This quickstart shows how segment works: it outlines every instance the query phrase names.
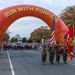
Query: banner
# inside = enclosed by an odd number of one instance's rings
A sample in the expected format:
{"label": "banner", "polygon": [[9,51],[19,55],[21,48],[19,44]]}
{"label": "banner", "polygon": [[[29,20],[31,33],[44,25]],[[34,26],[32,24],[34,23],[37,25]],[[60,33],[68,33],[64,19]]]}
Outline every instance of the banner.
{"label": "banner", "polygon": [[74,33],[74,24],[71,25],[66,37],[66,42],[68,49],[68,54],[71,60],[73,59],[73,45]]}

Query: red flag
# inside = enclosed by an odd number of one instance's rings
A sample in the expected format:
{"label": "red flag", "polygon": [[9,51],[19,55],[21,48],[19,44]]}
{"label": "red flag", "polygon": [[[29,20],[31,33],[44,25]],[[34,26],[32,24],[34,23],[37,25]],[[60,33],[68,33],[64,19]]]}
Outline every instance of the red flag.
{"label": "red flag", "polygon": [[73,59],[73,45],[74,33],[74,24],[72,24],[67,34],[66,38],[66,42],[68,49],[68,54],[71,60]]}
{"label": "red flag", "polygon": [[53,19],[52,28],[52,32],[50,42],[50,46],[53,46],[55,39],[55,24],[53,23],[55,23]]}

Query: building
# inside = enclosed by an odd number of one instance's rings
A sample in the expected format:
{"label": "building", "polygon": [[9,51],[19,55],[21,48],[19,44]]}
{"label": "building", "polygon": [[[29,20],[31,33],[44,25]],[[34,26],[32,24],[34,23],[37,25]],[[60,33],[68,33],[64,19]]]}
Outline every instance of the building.
{"label": "building", "polygon": [[15,38],[19,39],[17,40],[19,41],[23,40],[22,39],[18,33],[16,36],[15,34]]}

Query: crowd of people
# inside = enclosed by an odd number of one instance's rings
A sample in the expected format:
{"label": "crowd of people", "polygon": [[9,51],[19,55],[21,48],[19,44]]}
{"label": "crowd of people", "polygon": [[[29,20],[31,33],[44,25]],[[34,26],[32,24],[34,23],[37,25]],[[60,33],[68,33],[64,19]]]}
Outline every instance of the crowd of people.
{"label": "crowd of people", "polygon": [[37,50],[38,46],[39,48],[39,43],[34,42],[36,43],[26,43],[18,42],[12,43],[8,42],[4,42],[3,44],[3,48],[4,50],[15,49],[22,49],[33,50]]}
{"label": "crowd of people", "polygon": [[65,41],[64,42],[63,46],[62,44],[61,46],[57,40],[51,47],[49,43],[49,47],[46,45],[45,40],[42,45],[42,63],[43,65],[46,64],[47,52],[48,49],[49,53],[49,61],[51,64],[55,64],[53,63],[55,56],[56,58],[57,65],[58,64],[60,64],[60,58],[61,54],[63,57],[63,61],[66,65],[67,64],[66,60],[67,62],[67,47]]}

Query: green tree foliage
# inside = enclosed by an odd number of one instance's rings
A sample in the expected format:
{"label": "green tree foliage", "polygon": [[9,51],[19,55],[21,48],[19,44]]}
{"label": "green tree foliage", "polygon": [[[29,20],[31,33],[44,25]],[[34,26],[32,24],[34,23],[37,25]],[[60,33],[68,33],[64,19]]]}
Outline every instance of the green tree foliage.
{"label": "green tree foliage", "polygon": [[10,40],[11,43],[16,42],[17,42],[17,39],[14,37],[13,36]]}
{"label": "green tree foliage", "polygon": [[50,39],[50,36],[51,32],[48,26],[41,26],[40,28],[36,29],[32,32],[30,37],[31,39],[36,41],[39,42],[43,39],[47,39],[45,40]]}
{"label": "green tree foliage", "polygon": [[30,37],[27,41],[28,43],[32,43],[33,42],[31,38]]}
{"label": "green tree foliage", "polygon": [[60,15],[60,17],[65,23],[68,27],[74,22],[75,24],[75,6],[69,6],[71,7],[66,7],[68,8],[64,9]]}
{"label": "green tree foliage", "polygon": [[26,42],[26,37],[23,37],[22,40],[23,43]]}
{"label": "green tree foliage", "polygon": [[10,38],[9,34],[5,33],[3,39],[3,41],[9,41]]}

